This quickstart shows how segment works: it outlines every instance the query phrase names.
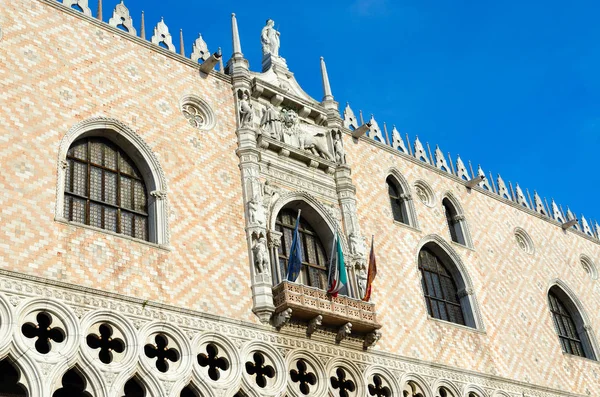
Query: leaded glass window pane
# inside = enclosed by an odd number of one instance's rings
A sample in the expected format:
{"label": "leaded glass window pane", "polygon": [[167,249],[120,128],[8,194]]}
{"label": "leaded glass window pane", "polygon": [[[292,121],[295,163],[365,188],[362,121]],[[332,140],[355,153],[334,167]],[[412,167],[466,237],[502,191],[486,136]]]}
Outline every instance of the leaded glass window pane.
{"label": "leaded glass window pane", "polygon": [[555,327],[558,334],[563,351],[569,354],[585,357],[585,353],[582,344],[581,339],[572,316],[560,299],[551,291],[549,294],[549,301]]}
{"label": "leaded glass window pane", "polygon": [[[300,279],[304,284],[323,289],[327,288],[327,257],[321,241],[310,224],[301,218],[299,227],[300,241],[303,252],[303,260]],[[284,209],[278,215],[276,223],[276,230],[282,232],[281,245],[278,252],[283,278],[287,273],[287,266],[290,250],[297,215],[296,211]]]}
{"label": "leaded glass window pane", "polygon": [[405,211],[403,211],[403,206],[407,205],[401,198],[401,194],[402,192],[395,181],[391,177],[386,180],[388,187],[388,193],[392,210],[394,220],[408,225],[408,221],[405,216]]}
{"label": "leaded glass window pane", "polygon": [[419,255],[419,268],[422,274],[424,294],[429,315],[435,318],[455,323],[464,325],[465,321],[457,291],[456,284],[448,270],[435,254],[424,248]]}
{"label": "leaded glass window pane", "polygon": [[74,222],[85,224],[142,239],[148,240],[148,218],[147,209],[148,201],[146,188],[138,170],[126,154],[107,139],[99,138],[86,138],[73,143],[67,154],[67,168],[66,172],[64,210],[65,218]]}

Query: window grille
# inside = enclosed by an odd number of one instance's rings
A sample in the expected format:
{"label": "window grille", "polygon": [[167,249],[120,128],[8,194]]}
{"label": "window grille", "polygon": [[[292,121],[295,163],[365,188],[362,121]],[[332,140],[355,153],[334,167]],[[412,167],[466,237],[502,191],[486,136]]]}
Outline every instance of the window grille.
{"label": "window grille", "polygon": [[456,284],[451,274],[448,270],[435,254],[426,249],[422,249],[419,255],[419,268],[422,273],[422,283],[428,311],[429,315],[435,318],[463,325],[465,325],[465,322],[459,297],[458,297]]}
{"label": "window grille", "polygon": [[111,231],[144,240],[148,240],[148,215],[147,204],[148,200],[146,188],[140,173],[129,157],[120,149],[107,139],[94,137],[81,139],[72,144],[67,154],[67,165],[65,183],[64,215],[67,220]]}
{"label": "window grille", "polygon": [[549,294],[549,299],[550,307],[555,327],[559,337],[562,349],[565,353],[586,357],[582,342],[578,332],[573,318],[561,300],[551,291]]}
{"label": "window grille", "polygon": [[[303,261],[300,275],[298,281],[310,286],[322,289],[327,289],[327,278],[328,258],[325,253],[324,247],[315,231],[307,221],[301,217],[299,227],[300,244],[302,249]],[[276,230],[282,233],[281,243],[278,249],[279,264],[283,275],[287,274],[287,266],[297,214],[294,210],[283,209],[278,215],[276,222]]]}
{"label": "window grille", "polygon": [[409,224],[408,217],[406,213],[407,211],[405,207],[406,206],[405,199],[402,197],[403,193],[401,189],[398,185],[392,178],[388,178],[386,182],[388,186],[388,192],[389,196],[394,220],[405,224]]}

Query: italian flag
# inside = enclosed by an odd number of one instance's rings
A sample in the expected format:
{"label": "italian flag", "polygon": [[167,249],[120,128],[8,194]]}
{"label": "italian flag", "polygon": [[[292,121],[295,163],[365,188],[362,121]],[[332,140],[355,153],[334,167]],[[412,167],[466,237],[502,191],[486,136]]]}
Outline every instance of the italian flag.
{"label": "italian flag", "polygon": [[334,297],[337,297],[339,292],[346,286],[348,285],[348,280],[344,258],[339,236],[336,231],[335,239],[332,248],[332,252],[329,266],[328,285],[327,293]]}

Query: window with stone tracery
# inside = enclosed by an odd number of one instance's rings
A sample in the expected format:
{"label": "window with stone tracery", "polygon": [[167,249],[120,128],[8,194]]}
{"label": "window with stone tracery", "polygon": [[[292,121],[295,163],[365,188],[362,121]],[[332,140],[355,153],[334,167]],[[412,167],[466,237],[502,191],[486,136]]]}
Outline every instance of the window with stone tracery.
{"label": "window with stone tracery", "polygon": [[149,240],[148,225],[148,196],[144,182],[138,169],[126,153],[108,139],[98,137],[82,138],[73,143],[69,149],[66,159],[67,163],[64,192],[64,217],[70,221],[96,227],[144,240]]}
{"label": "window with stone tracery", "polygon": [[555,286],[548,292],[549,305],[552,316],[555,329],[558,335],[563,352],[577,356],[595,359],[595,355],[593,351],[590,339],[588,335],[588,331],[583,323],[583,319],[574,304],[564,292],[559,287]]}
{"label": "window with stone tracery", "polygon": [[[327,278],[328,258],[326,255],[324,247],[318,235],[309,223],[301,216],[299,225],[300,245],[302,249],[303,264],[297,282],[310,286],[322,289],[327,289]],[[287,267],[297,214],[294,210],[284,209],[278,214],[276,222],[276,231],[283,233],[278,251],[279,263],[282,275],[287,274]]]}
{"label": "window with stone tracery", "polygon": [[392,177],[388,177],[386,181],[388,188],[388,193],[392,210],[392,214],[395,221],[400,222],[404,224],[409,224],[409,220],[408,211],[406,200],[406,195],[401,186]]}
{"label": "window with stone tracery", "polygon": [[461,213],[459,211],[456,205],[447,197],[442,200],[445,215],[449,229],[451,240],[462,245],[471,246],[468,236],[465,216]]}
{"label": "window with stone tracery", "polygon": [[419,268],[422,274],[422,285],[429,315],[434,318],[459,324],[465,325],[465,321],[456,283],[451,272],[434,253],[427,249],[422,249],[419,255]]}

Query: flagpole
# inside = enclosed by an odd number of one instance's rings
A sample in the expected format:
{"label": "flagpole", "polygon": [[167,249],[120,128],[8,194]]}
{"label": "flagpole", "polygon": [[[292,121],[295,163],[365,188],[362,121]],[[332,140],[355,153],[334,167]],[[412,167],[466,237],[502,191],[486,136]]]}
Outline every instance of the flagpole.
{"label": "flagpole", "polygon": [[[286,280],[290,281],[295,282],[300,273],[302,264],[301,265],[301,250],[298,233],[300,216],[301,216],[301,209],[298,209],[297,217],[296,221],[291,245],[290,250],[290,254],[288,258],[288,267],[286,276]],[[298,270],[297,271],[296,277],[293,277],[294,273],[294,270]],[[297,269],[291,269],[292,267],[297,267]],[[299,253],[295,253],[296,250]],[[295,263],[299,261],[300,263]]]}

